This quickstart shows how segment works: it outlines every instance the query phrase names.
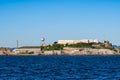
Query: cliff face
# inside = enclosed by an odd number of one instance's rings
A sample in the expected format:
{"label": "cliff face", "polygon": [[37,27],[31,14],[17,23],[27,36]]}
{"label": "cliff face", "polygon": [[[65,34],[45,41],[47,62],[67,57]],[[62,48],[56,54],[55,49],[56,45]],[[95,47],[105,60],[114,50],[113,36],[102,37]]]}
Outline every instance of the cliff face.
{"label": "cliff face", "polygon": [[57,50],[47,51],[43,51],[45,52],[40,55],[116,55],[120,54],[116,52],[116,51],[108,49],[99,49],[85,48],[67,48],[63,50]]}
{"label": "cliff face", "polygon": [[0,48],[0,55],[8,55],[11,51],[9,48]]}
{"label": "cliff face", "polygon": [[[85,48],[71,48],[67,47],[62,50],[46,50],[43,52],[39,50],[41,49],[17,49],[13,50],[12,54],[10,55],[111,55],[120,54],[119,52],[116,51],[118,50],[114,51],[116,50],[104,49],[99,49]],[[32,52],[30,51],[34,52],[32,54],[28,54],[28,52]],[[24,54],[22,53],[20,52],[24,52]]]}
{"label": "cliff face", "polygon": [[110,55],[117,54],[115,51],[107,49],[75,49],[73,50],[64,50],[64,54],[65,54],[68,55],[66,54],[71,55]]}

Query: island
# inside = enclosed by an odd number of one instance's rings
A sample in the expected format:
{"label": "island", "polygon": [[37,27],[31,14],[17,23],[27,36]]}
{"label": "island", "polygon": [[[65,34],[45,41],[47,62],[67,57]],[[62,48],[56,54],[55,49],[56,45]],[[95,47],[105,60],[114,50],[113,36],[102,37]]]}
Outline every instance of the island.
{"label": "island", "polygon": [[52,44],[41,44],[41,46],[26,46],[18,47],[14,49],[7,48],[1,47],[0,50],[0,55],[119,55],[120,53],[120,48],[117,48],[113,47],[112,42],[111,44],[108,40],[106,41],[100,42],[96,39],[85,39],[81,40],[60,40],[56,41]]}

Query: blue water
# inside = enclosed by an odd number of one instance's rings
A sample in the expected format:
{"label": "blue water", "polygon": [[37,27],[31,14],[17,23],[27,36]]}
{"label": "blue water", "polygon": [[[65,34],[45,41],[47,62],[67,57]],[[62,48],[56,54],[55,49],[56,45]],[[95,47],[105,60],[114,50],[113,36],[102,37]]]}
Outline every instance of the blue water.
{"label": "blue water", "polygon": [[104,80],[119,80],[120,78],[120,56],[0,56],[0,80]]}

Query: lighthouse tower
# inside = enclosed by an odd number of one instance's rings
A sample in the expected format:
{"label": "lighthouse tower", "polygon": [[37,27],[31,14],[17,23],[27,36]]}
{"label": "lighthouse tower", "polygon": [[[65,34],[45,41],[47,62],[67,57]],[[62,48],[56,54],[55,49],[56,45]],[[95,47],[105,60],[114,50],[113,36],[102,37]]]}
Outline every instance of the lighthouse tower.
{"label": "lighthouse tower", "polygon": [[16,44],[16,48],[18,48],[19,43],[17,39]]}

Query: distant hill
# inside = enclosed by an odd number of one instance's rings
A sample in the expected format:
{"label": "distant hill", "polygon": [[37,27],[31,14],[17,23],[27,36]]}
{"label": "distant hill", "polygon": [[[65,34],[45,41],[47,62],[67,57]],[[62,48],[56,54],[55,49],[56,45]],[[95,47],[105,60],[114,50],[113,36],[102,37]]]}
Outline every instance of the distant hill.
{"label": "distant hill", "polygon": [[11,52],[12,51],[16,48],[10,48]]}
{"label": "distant hill", "polygon": [[115,48],[120,48],[120,46],[114,45],[112,46]]}

